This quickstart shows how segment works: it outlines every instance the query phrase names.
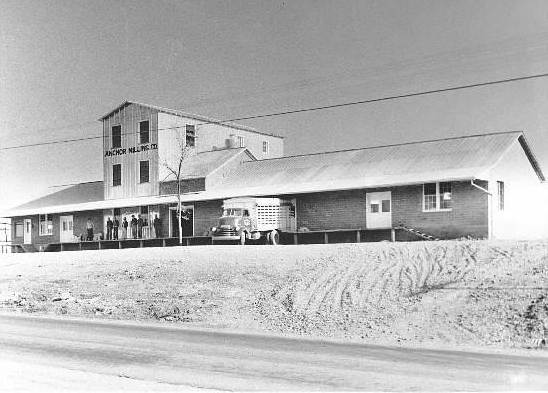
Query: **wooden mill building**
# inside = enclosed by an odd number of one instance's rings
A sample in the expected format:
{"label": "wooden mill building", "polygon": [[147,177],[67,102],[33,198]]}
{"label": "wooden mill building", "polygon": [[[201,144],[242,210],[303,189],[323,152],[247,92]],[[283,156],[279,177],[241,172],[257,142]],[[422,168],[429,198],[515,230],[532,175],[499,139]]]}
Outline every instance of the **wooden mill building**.
{"label": "wooden mill building", "polygon": [[[176,208],[176,179],[167,168],[176,166],[179,148],[186,145],[188,153],[182,164],[182,198],[185,214],[184,236],[188,239],[205,239],[211,227],[216,225],[224,199],[243,196],[281,197],[293,201],[297,224],[289,239],[307,243],[318,237],[335,241],[357,241],[474,238],[530,238],[538,235],[538,212],[531,198],[540,194],[545,177],[523,132],[506,132],[284,157],[284,141],[282,137],[239,125],[222,123],[214,119],[150,105],[127,101],[102,117],[103,133],[103,180],[75,185],[4,212],[3,216],[12,218],[12,242],[18,250],[58,249],[62,243],[67,249],[82,245],[88,219],[93,223],[97,241],[105,235],[107,218],[129,219],[140,214],[144,222],[142,241],[157,245],[159,240],[151,224],[155,216],[161,219],[163,245],[172,242],[178,235]],[[104,242],[103,246],[122,247],[121,243],[114,245]]]}

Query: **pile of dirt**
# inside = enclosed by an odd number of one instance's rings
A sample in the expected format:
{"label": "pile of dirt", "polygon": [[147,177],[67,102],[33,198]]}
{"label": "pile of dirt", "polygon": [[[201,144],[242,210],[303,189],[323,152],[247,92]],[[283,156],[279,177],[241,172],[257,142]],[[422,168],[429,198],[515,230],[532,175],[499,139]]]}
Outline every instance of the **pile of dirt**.
{"label": "pile of dirt", "polygon": [[202,326],[248,329],[317,336],[343,338],[375,343],[423,345],[432,344],[520,346],[535,346],[548,331],[548,242],[519,242],[447,241],[433,242],[320,245],[268,247],[262,246],[228,246],[72,252],[51,254],[13,255],[0,261],[4,273],[0,283],[0,307],[5,310],[116,319],[151,320]]}

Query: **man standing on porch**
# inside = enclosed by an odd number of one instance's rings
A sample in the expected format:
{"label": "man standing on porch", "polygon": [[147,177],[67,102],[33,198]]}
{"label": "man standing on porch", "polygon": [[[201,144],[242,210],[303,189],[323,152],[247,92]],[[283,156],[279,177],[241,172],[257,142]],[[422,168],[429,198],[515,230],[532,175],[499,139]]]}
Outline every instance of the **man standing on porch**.
{"label": "man standing on porch", "polygon": [[137,220],[134,215],[130,216],[132,217],[130,225],[131,225],[131,232],[133,239],[136,239],[137,237]]}
{"label": "man standing on porch", "polygon": [[128,222],[126,218],[127,217],[124,217],[122,223],[122,234],[121,239],[123,240],[127,239],[127,236]]}
{"label": "man standing on porch", "polygon": [[156,238],[160,238],[162,237],[161,228],[161,220],[156,213],[154,220],[153,219],[153,224],[155,235]]}
{"label": "man standing on porch", "polygon": [[88,218],[87,223],[86,221],[87,236],[86,240],[91,241],[93,240],[93,232],[94,226],[92,220],[91,222],[91,218]]}
{"label": "man standing on porch", "polygon": [[115,216],[114,218],[113,227],[113,238],[114,240],[118,240],[119,231],[119,227],[120,223],[118,219],[119,218]]}
{"label": "man standing on porch", "polygon": [[106,240],[112,240],[112,235],[113,223],[110,217],[108,217],[106,227],[107,225],[107,229]]}
{"label": "man standing on porch", "polygon": [[137,225],[137,236],[138,238],[142,238],[142,230],[144,223],[144,222],[140,214],[138,214]]}

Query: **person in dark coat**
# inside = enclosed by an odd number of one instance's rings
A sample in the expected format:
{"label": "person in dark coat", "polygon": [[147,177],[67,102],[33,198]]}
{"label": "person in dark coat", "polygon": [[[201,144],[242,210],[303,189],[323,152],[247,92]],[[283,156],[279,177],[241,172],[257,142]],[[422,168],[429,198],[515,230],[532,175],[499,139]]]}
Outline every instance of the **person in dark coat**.
{"label": "person in dark coat", "polygon": [[119,223],[118,217],[114,217],[113,228],[113,238],[114,240],[118,240],[119,235],[119,231],[120,221]]}
{"label": "person in dark coat", "polygon": [[106,227],[107,225],[107,229],[106,240],[112,240],[112,235],[113,223],[110,217],[108,217]]}
{"label": "person in dark coat", "polygon": [[86,225],[87,235],[86,240],[91,241],[93,240],[93,235],[94,225],[90,218],[87,219]]}
{"label": "person in dark coat", "polygon": [[156,213],[154,220],[153,221],[153,225],[155,233],[156,238],[161,238],[162,236],[161,220]]}
{"label": "person in dark coat", "polygon": [[142,238],[142,228],[144,224],[143,218],[142,220],[140,213],[139,215],[138,213],[137,226],[137,236],[138,238]]}
{"label": "person in dark coat", "polygon": [[131,230],[132,236],[135,240],[137,237],[137,220],[133,214],[130,225],[131,223]]}

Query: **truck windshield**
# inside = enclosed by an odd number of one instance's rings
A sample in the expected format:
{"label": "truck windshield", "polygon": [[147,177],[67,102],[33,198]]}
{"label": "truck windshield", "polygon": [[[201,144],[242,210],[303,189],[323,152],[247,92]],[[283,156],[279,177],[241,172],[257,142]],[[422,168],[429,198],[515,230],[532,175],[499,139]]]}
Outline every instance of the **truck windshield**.
{"label": "truck windshield", "polygon": [[242,210],[244,209],[232,208],[225,208],[223,212],[223,216],[242,216]]}

